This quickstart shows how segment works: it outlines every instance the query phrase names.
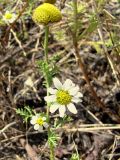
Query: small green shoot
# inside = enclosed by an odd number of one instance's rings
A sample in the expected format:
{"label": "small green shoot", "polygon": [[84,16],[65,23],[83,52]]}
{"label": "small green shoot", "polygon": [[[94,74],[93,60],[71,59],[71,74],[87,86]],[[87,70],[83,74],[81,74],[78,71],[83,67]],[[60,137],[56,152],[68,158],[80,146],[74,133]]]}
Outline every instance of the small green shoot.
{"label": "small green shoot", "polygon": [[23,110],[23,108],[20,109],[19,107],[16,111],[17,115],[18,114],[23,118],[24,122],[26,122],[27,123],[29,119],[33,116],[33,112],[32,108],[28,107],[30,106],[25,106]]}

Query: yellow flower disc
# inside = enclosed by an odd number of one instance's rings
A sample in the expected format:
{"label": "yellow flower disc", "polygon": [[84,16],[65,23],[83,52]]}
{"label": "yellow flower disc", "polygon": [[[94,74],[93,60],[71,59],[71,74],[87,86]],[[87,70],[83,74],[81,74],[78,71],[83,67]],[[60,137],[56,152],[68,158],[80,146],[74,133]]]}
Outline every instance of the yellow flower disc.
{"label": "yellow flower disc", "polygon": [[57,1],[55,0],[44,0],[45,3],[47,3],[53,4]]}
{"label": "yellow flower disc", "polygon": [[40,6],[34,10],[33,15],[32,17],[34,22],[38,24],[48,24],[49,22],[49,14],[47,13],[48,12],[40,8]]}
{"label": "yellow flower disc", "polygon": [[62,18],[62,17],[61,13],[58,8],[53,5],[48,3],[45,3],[39,6],[34,10],[33,15],[32,17],[34,21],[38,24],[42,24],[47,25],[48,23],[52,23],[60,21]]}
{"label": "yellow flower disc", "polygon": [[6,13],[4,16],[5,18],[9,20],[10,19],[12,18],[12,14],[10,13]]}

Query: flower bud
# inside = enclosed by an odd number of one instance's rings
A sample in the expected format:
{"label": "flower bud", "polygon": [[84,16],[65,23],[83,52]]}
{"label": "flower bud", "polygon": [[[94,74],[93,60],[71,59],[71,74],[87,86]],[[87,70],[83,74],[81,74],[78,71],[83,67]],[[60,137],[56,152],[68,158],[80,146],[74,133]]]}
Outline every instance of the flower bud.
{"label": "flower bud", "polygon": [[62,16],[60,10],[55,6],[51,4],[47,3],[43,3],[43,4],[39,6],[33,11],[33,15],[32,17],[34,22],[38,24],[41,24],[46,25],[50,23],[59,22],[62,18]]}

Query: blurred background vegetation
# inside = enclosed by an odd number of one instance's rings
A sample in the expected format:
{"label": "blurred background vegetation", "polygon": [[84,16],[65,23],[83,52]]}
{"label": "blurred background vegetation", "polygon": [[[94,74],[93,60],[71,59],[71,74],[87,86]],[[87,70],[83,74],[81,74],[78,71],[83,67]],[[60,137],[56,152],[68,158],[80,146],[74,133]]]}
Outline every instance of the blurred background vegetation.
{"label": "blurred background vegetation", "polygon": [[[105,104],[106,108],[102,110],[97,105],[93,96],[89,90],[89,87],[82,72],[78,67],[74,53],[73,36],[72,32],[75,28],[74,24],[73,5],[72,0],[57,0],[56,4],[62,13],[62,20],[58,23],[50,25],[49,48],[49,56],[54,66],[55,64],[55,74],[63,80],[70,78],[75,83],[79,85],[81,91],[84,95],[84,100],[80,107],[78,104],[79,113],[77,117],[73,117],[73,121],[67,124],[71,126],[76,124],[77,128],[82,123],[100,123],[119,124],[120,110],[120,0],[78,0],[78,13],[77,17],[78,21],[78,37],[77,37],[79,52],[80,55],[90,81],[101,101]],[[0,155],[0,160],[14,159],[21,160],[18,158],[27,159],[26,151],[24,149],[18,139],[19,136],[24,137],[29,130],[30,126],[26,127],[22,120],[16,113],[16,108],[23,108],[28,105],[38,111],[44,110],[45,108],[44,96],[46,95],[46,90],[44,86],[44,80],[37,61],[43,59],[43,49],[44,31],[42,26],[37,26],[33,21],[31,17],[33,9],[44,2],[41,0],[0,0],[0,129],[3,129],[7,125],[15,122],[13,126],[0,135],[1,144],[0,148],[2,152]],[[120,158],[119,151],[119,136],[116,138],[120,131],[111,132],[114,133],[114,138],[109,137],[105,137],[107,133],[101,131],[102,136],[91,133],[77,133],[71,134],[61,133],[62,141],[60,142],[56,151],[59,160],[70,159],[75,150],[73,143],[73,136],[75,136],[75,143],[82,159],[89,160],[97,160],[97,158],[101,160],[116,160]],[[37,136],[32,132],[28,137],[29,143],[33,146],[35,145],[40,154],[45,145],[46,135],[37,135]],[[3,22],[2,17],[7,10],[17,14],[18,17],[12,24],[8,25]],[[46,149],[42,155],[42,159],[48,159],[48,150]],[[30,78],[34,85],[34,87],[27,86],[26,81]],[[94,155],[96,153],[100,156],[95,159],[87,158]],[[90,150],[94,145],[94,149],[89,153]],[[98,143],[101,148],[97,148]],[[101,145],[101,141],[105,141]],[[58,153],[60,149],[61,154]]]}

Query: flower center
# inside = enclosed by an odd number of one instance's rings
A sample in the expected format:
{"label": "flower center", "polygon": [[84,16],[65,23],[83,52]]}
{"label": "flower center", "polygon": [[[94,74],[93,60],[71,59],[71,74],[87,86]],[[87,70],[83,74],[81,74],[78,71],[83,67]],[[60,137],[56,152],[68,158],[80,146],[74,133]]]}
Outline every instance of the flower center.
{"label": "flower center", "polygon": [[44,122],[42,118],[41,117],[37,119],[36,123],[40,125],[43,125]]}
{"label": "flower center", "polygon": [[5,18],[9,20],[10,19],[12,18],[12,14],[10,13],[6,13],[5,16]]}
{"label": "flower center", "polygon": [[62,105],[66,105],[70,103],[72,98],[72,96],[67,92],[69,91],[59,90],[58,90],[56,94],[57,98],[57,102]]}

